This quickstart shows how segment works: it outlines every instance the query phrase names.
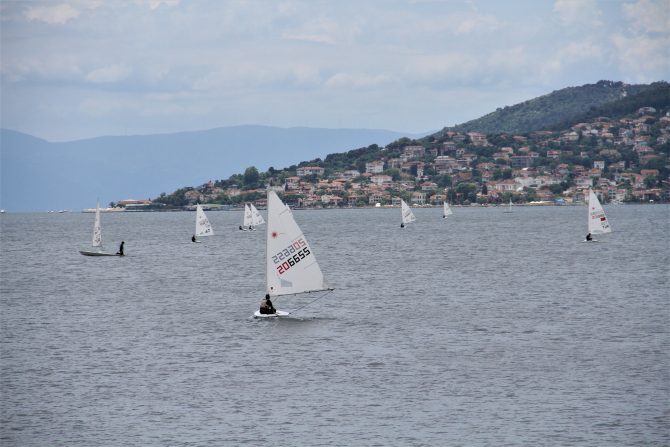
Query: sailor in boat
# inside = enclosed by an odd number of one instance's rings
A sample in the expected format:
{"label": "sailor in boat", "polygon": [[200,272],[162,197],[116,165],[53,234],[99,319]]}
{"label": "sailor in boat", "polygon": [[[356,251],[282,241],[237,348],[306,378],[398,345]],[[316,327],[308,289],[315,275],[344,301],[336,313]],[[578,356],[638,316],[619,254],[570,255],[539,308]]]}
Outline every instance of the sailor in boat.
{"label": "sailor in boat", "polygon": [[124,256],[124,241],[122,241],[119,247],[119,251],[116,254],[120,256]]}
{"label": "sailor in boat", "polygon": [[405,227],[404,223],[401,223],[400,227],[403,228]]}
{"label": "sailor in boat", "polygon": [[276,313],[276,309],[274,308],[273,304],[270,299],[270,295],[266,294],[260,305],[260,309],[259,310],[261,314],[274,314]]}
{"label": "sailor in boat", "polygon": [[191,239],[191,240],[194,244],[196,241],[196,237],[194,234]]}
{"label": "sailor in boat", "polygon": [[249,225],[248,229],[250,230],[248,231],[253,231],[254,229],[255,228],[251,225]]}
{"label": "sailor in boat", "polygon": [[588,233],[586,236],[586,241],[592,241],[592,237],[591,233]]}
{"label": "sailor in boat", "polygon": [[238,227],[240,228],[238,229],[243,231],[244,229],[242,225],[241,225]]}

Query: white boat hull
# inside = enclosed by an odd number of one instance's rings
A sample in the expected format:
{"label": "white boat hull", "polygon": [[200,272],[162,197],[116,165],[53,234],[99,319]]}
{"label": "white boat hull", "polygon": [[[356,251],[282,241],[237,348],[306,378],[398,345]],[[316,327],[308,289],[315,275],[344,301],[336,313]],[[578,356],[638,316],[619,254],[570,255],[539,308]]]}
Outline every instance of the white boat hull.
{"label": "white boat hull", "polygon": [[261,314],[259,310],[258,310],[254,312],[254,317],[257,318],[270,318],[285,317],[289,315],[289,312],[288,312],[277,310],[275,314]]}
{"label": "white boat hull", "polygon": [[97,252],[83,251],[79,251],[80,253],[81,254],[85,256],[120,256],[120,255],[113,253]]}

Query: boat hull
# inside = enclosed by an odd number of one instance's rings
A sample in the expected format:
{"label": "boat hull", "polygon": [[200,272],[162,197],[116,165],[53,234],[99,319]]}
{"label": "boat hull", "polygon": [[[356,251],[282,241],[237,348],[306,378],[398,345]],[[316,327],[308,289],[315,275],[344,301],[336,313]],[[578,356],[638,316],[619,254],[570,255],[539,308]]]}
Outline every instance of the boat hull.
{"label": "boat hull", "polygon": [[85,256],[120,256],[120,255],[113,253],[95,252],[83,251],[79,251],[80,253],[81,254]]}
{"label": "boat hull", "polygon": [[257,310],[254,314],[254,318],[272,318],[285,317],[289,315],[289,312],[281,311],[277,310],[275,314],[262,314]]}

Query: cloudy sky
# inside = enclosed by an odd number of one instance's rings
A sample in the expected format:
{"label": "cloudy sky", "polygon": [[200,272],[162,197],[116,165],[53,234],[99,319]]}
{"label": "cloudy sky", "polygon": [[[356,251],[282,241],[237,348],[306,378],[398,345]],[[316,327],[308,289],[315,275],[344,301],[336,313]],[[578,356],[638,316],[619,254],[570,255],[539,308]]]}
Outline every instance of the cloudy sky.
{"label": "cloudy sky", "polygon": [[217,0],[84,0],[0,1],[1,51],[1,126],[57,142],[94,136],[160,133],[245,124],[260,124],[284,127],[379,128],[408,132],[435,130],[476,118],[490,111],[563,88],[607,79],[639,84],[670,79],[670,0],[471,0],[239,1]]}

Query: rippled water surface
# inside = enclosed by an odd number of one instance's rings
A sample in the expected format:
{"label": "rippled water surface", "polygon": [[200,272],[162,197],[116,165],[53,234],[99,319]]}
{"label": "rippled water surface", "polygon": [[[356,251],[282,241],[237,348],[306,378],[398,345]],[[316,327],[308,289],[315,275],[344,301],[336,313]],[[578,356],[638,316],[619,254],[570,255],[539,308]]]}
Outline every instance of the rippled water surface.
{"label": "rippled water surface", "polygon": [[[261,321],[250,318],[264,293],[265,231],[238,232],[242,213],[208,212],[216,235],[192,245],[194,213],[103,213],[103,239],[111,251],[124,239],[126,258],[88,258],[77,253],[90,244],[93,214],[6,214],[1,216],[1,284],[0,445],[9,446],[410,445],[657,446],[670,444],[669,206],[606,207],[614,232],[597,244],[581,243],[587,228],[585,207],[525,207],[505,215],[501,209],[457,208],[446,222],[438,209],[416,209],[417,222],[400,230],[398,209],[294,211],[334,292],[284,320]],[[275,298],[276,308],[294,310],[317,296]]]}

